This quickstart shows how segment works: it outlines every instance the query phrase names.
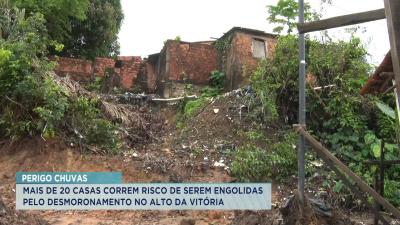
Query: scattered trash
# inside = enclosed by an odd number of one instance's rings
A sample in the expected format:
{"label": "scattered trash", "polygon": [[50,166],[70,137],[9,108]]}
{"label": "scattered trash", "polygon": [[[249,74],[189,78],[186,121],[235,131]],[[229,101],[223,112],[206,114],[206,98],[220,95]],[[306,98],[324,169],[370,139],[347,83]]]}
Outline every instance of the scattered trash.
{"label": "scattered trash", "polygon": [[214,162],[213,166],[216,167],[222,167],[220,168],[224,167],[225,169],[226,165],[224,164],[224,160],[219,160],[221,161],[216,162],[218,161]]}

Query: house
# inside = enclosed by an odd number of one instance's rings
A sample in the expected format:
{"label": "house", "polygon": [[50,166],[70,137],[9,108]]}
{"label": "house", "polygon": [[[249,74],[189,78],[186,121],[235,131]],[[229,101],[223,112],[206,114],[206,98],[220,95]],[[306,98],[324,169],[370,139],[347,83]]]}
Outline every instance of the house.
{"label": "house", "polygon": [[143,76],[147,77],[148,85],[146,89],[150,92],[155,92],[165,97],[180,96],[183,94],[188,85],[192,88],[194,92],[198,92],[203,87],[209,83],[209,78],[212,71],[217,70],[217,51],[213,45],[214,41],[194,42],[188,42],[171,40],[167,40],[161,52],[156,54],[150,55],[146,61],[145,59],[145,67],[146,69]]}
{"label": "house", "polygon": [[277,41],[277,35],[266,33],[262,31],[251,29],[238,27],[234,27],[217,40],[214,46],[218,49],[218,69],[226,74],[226,81],[225,86],[226,90],[230,90],[238,88],[249,83],[249,79],[252,72],[257,66],[259,61],[271,56],[275,48]]}
{"label": "house", "polygon": [[160,53],[154,54],[149,56],[145,63],[146,70],[143,75],[148,82],[148,86],[146,89],[150,92],[156,92],[165,97],[178,96],[182,95],[189,84],[192,91],[197,92],[209,83],[209,78],[212,71],[218,70],[226,74],[225,90],[232,90],[249,83],[250,74],[257,66],[259,61],[272,55],[276,44],[276,40],[277,36],[257,30],[238,27],[233,27],[221,37],[215,41],[188,42],[172,40],[167,40]]}
{"label": "house", "polygon": [[137,87],[148,93],[157,93],[164,97],[182,96],[189,88],[191,92],[198,93],[203,87],[208,85],[210,77],[212,71],[218,70],[225,73],[226,77],[225,86],[225,90],[231,90],[248,84],[251,73],[257,66],[259,61],[271,56],[275,48],[277,36],[257,30],[238,27],[233,27],[221,37],[214,41],[209,41],[189,42],[174,40],[167,40],[159,53],[153,54],[142,60],[139,56],[119,56],[117,60],[105,58],[97,58],[93,61],[60,57],[57,59],[59,63],[55,70],[59,74],[68,74],[76,80],[81,81],[87,81],[92,79],[96,76],[104,76],[106,67],[112,69],[120,78],[120,87],[124,89],[131,90]]}

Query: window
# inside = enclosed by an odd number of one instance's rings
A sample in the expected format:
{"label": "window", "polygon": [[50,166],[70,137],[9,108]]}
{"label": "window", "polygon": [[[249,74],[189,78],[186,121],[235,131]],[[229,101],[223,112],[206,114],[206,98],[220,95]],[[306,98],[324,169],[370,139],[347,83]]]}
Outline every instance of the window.
{"label": "window", "polygon": [[266,57],[266,46],[264,40],[257,39],[253,39],[252,42],[252,49],[253,57],[263,59],[267,58]]}

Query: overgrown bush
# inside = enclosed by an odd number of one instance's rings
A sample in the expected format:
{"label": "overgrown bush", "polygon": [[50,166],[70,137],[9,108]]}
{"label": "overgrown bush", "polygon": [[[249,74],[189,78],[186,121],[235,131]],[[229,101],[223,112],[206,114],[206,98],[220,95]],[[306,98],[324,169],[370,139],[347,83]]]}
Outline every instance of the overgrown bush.
{"label": "overgrown bush", "polygon": [[99,103],[95,100],[84,97],[80,97],[75,100],[71,105],[69,111],[68,121],[71,121],[71,125],[74,130],[74,137],[73,141],[77,142],[85,147],[86,146],[93,146],[99,149],[96,149],[107,153],[115,153],[119,150],[120,146],[120,140],[117,131],[116,127],[109,121],[101,118],[101,117],[98,105]]}
{"label": "overgrown bush", "polygon": [[95,91],[100,92],[104,83],[104,78],[102,77],[95,77],[95,79],[87,84],[86,84],[85,88],[90,91]]}
{"label": "overgrown bush", "polygon": [[[307,126],[317,137],[323,143],[329,148],[354,171],[370,184],[372,184],[375,170],[362,162],[377,158],[377,147],[382,139],[386,142],[387,158],[399,159],[400,154],[396,144],[398,128],[394,118],[387,115],[380,110],[376,103],[378,99],[389,107],[394,107],[393,96],[383,97],[360,96],[359,91],[366,81],[371,68],[365,57],[367,53],[359,38],[353,37],[348,41],[333,41],[329,37],[323,42],[307,39],[306,42],[307,80]],[[252,84],[256,94],[261,100],[266,120],[276,117],[282,122],[290,124],[297,123],[298,103],[298,40],[296,36],[280,36],[276,46],[274,56],[261,63],[259,67],[251,76]],[[389,169],[386,174],[391,181],[398,182],[400,175]],[[398,199],[389,199],[394,203],[398,202]],[[369,142],[370,138],[374,142]]]}
{"label": "overgrown bush", "polygon": [[214,97],[222,93],[224,89],[225,75],[224,73],[217,70],[213,71],[212,71],[210,75],[210,86],[208,86],[202,89],[200,92],[203,98],[204,97]]}
{"label": "overgrown bush", "polygon": [[54,65],[44,56],[47,52],[47,46],[49,42],[46,36],[46,30],[43,16],[39,14],[34,14],[25,18],[24,11],[15,9],[12,13],[14,20],[7,25],[10,29],[6,39],[2,38],[0,40],[0,96],[2,96],[0,100],[0,133],[7,137],[17,138],[26,135],[41,134],[47,137],[54,136],[56,128],[62,120],[68,104],[67,95],[51,78],[48,74]]}
{"label": "overgrown bush", "polygon": [[[40,135],[45,139],[71,132],[75,133],[76,139],[83,147],[94,146],[104,151],[111,152],[118,150],[119,139],[114,126],[108,121],[102,119],[96,101],[85,98],[74,99],[54,81],[51,73],[55,65],[46,58],[49,45],[58,45],[53,41],[48,39],[44,16],[38,13],[26,16],[23,10],[0,8],[0,24],[2,22],[0,42],[0,105],[0,136],[8,138],[17,138]],[[2,19],[5,12],[10,13],[11,20],[6,20],[6,24]],[[7,31],[5,36],[3,31]]]}
{"label": "overgrown bush", "polygon": [[[254,145],[249,145],[239,148],[231,167],[232,175],[242,181],[251,182],[256,182],[274,179],[283,182],[296,173],[297,164],[295,147],[296,135],[293,133],[288,133],[282,138],[281,142],[273,143],[270,149],[262,149]],[[257,134],[255,138],[260,137]],[[253,137],[253,133],[249,134]]]}

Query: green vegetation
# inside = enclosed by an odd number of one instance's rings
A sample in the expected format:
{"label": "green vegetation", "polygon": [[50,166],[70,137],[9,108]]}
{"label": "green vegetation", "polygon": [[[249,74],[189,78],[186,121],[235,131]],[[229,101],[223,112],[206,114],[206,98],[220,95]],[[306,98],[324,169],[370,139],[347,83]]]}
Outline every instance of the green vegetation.
{"label": "green vegetation", "polygon": [[[116,56],[119,52],[118,33],[122,23],[123,15],[120,0],[60,0],[56,1],[52,0],[14,0],[15,1],[3,1],[9,4],[8,8],[16,7],[25,10],[26,16],[37,13],[43,15],[44,23],[47,29],[49,38],[54,41],[65,46],[59,54],[65,56],[89,58],[99,57]],[[52,54],[58,53],[55,48],[60,45],[56,44],[49,48]]]}
{"label": "green vegetation", "polygon": [[208,100],[206,98],[202,98],[202,97],[195,100],[191,100],[184,103],[183,110],[183,117],[185,118],[189,118],[193,116],[197,113],[198,113],[201,108],[206,104]]}
{"label": "green vegetation", "polygon": [[224,89],[225,79],[225,74],[222,72],[216,70],[211,72],[210,81],[210,86],[208,86],[202,89],[201,91],[201,95],[204,97],[214,97],[222,93]]}
{"label": "green vegetation", "polygon": [[85,86],[86,89],[90,91],[95,91],[100,92],[102,87],[104,83],[104,78],[102,77],[95,77],[95,79],[87,84]]}
{"label": "green vegetation", "polygon": [[224,38],[221,38],[217,40],[216,40],[214,45],[215,47],[219,53],[222,53],[228,49],[230,44],[231,38],[232,37],[228,37]]}
{"label": "green vegetation", "polygon": [[[279,24],[278,26],[273,29],[273,32],[280,33],[286,28],[286,33],[291,34],[297,25],[297,18],[299,13],[298,10],[299,8],[297,0],[279,0],[276,5],[267,5],[269,16],[268,21],[272,23]],[[305,21],[315,20],[319,16],[311,10],[310,4],[305,1],[304,8],[304,17]]]}
{"label": "green vegetation", "polygon": [[174,40],[174,41],[179,42],[181,42],[181,37],[179,35],[175,37]]}
{"label": "green vegetation", "polygon": [[[367,53],[359,39],[354,36],[348,41],[333,41],[328,37],[324,43],[315,40],[307,39],[306,44],[306,57],[308,65],[307,106],[308,129],[312,131],[318,139],[334,152],[340,158],[348,164],[350,168],[370,184],[372,184],[375,170],[362,162],[366,160],[377,159],[380,155],[379,151],[381,141],[385,140],[385,159],[398,159],[400,155],[397,145],[398,128],[395,120],[396,116],[390,109],[394,107],[394,96],[389,93],[389,96],[365,97],[359,95],[359,91],[366,80],[368,75],[371,71],[371,67],[367,62],[365,57]],[[274,57],[263,61],[251,77],[253,87],[262,104],[264,120],[276,120],[282,123],[293,124],[297,122],[298,90],[298,41],[297,37],[289,35],[280,37],[277,44]],[[399,173],[393,172],[400,168],[393,165],[386,173],[388,182],[397,183],[400,177]],[[387,195],[393,203],[399,202],[400,196],[391,194]],[[313,90],[314,86],[327,87],[317,90]]]}
{"label": "green vegetation", "polygon": [[14,138],[28,134],[41,133],[46,136],[52,136],[62,119],[67,107],[67,94],[49,77],[48,72],[53,68],[53,64],[43,57],[39,59],[38,55],[44,55],[49,42],[46,36],[42,34],[47,32],[44,22],[46,22],[41,14],[34,14],[26,18],[23,10],[14,9],[11,14],[17,19],[9,22],[6,29],[8,30],[7,39],[0,38],[0,95],[5,97],[0,98],[1,109],[0,110],[0,133],[5,136]]}
{"label": "green vegetation", "polygon": [[[363,97],[359,95],[359,91],[366,81],[368,75],[372,70],[366,59],[367,52],[359,39],[352,34],[349,41],[334,41],[324,32],[324,37],[319,41],[306,38],[307,84],[307,126],[310,131],[339,158],[368,183],[372,185],[374,175],[377,171],[377,167],[365,165],[364,161],[380,158],[380,148],[384,141],[385,159],[400,159],[400,152],[398,148],[399,140],[399,127],[396,121],[398,115],[394,111],[395,103],[393,94]],[[256,103],[252,105],[254,118],[259,119],[263,122],[276,122],[289,125],[297,123],[298,91],[298,37],[290,35],[297,24],[298,4],[296,0],[279,0],[275,6],[268,6],[269,21],[279,25],[273,31],[280,33],[285,30],[289,35],[279,37],[273,56],[260,63],[258,68],[251,76],[252,85],[257,97],[255,103],[260,102],[259,107]],[[247,180],[254,180],[265,179],[266,173],[271,170],[260,166],[257,161],[265,161],[264,165],[268,163],[265,151],[251,147],[240,151],[237,159],[234,163],[233,172],[240,178]],[[400,181],[400,166],[396,165],[387,169],[385,175],[385,195],[394,205],[400,205],[400,194],[399,189]],[[323,174],[328,178],[324,183],[324,187],[340,193],[347,192],[342,182],[331,176],[332,172],[324,170]],[[306,2],[305,7],[305,21],[312,20],[319,17]],[[307,163],[307,174],[312,176],[315,169],[312,165]],[[307,162],[318,162],[314,155],[307,154]],[[245,133],[248,137],[253,139],[259,137],[254,133]],[[317,91],[313,87],[321,87]],[[279,146],[284,149],[289,146]],[[256,171],[262,171],[262,176]],[[327,0],[322,3],[331,3]]]}
{"label": "green vegetation", "polygon": [[[116,128],[108,121],[101,118],[97,101],[85,98],[76,99],[54,81],[52,73],[55,64],[47,59],[49,47],[55,43],[48,34],[48,25],[44,16],[39,13],[25,14],[23,10],[15,8],[11,9],[7,2],[2,2],[0,6],[1,23],[5,25],[1,27],[0,50],[0,96],[4,96],[0,100],[0,136],[15,139],[30,136],[40,135],[45,139],[70,133],[74,134],[72,139],[85,149],[90,145],[104,151],[115,152],[118,148],[119,139],[116,132]],[[3,20],[7,16],[15,19],[11,20]],[[16,3],[21,4],[26,1],[17,1]],[[54,1],[42,1],[46,4]]]}
{"label": "green vegetation", "polygon": [[[288,133],[279,141],[281,142],[271,143],[270,149],[262,149],[252,144],[239,148],[231,167],[232,175],[242,181],[249,182],[256,182],[270,180],[273,178],[281,182],[286,180],[293,175],[295,175],[297,166],[297,161],[296,152],[294,148],[297,136],[293,133]],[[261,134],[257,132],[245,132],[251,139],[259,139]]]}
{"label": "green vegetation", "polygon": [[115,153],[119,150],[120,146],[120,142],[119,138],[117,134],[117,128],[107,120],[101,118],[99,107],[99,102],[95,100],[84,97],[79,97],[70,105],[69,115],[67,115],[68,121],[71,121],[71,126],[75,128],[74,131],[74,141],[85,145],[98,147],[98,149],[107,153]]}

